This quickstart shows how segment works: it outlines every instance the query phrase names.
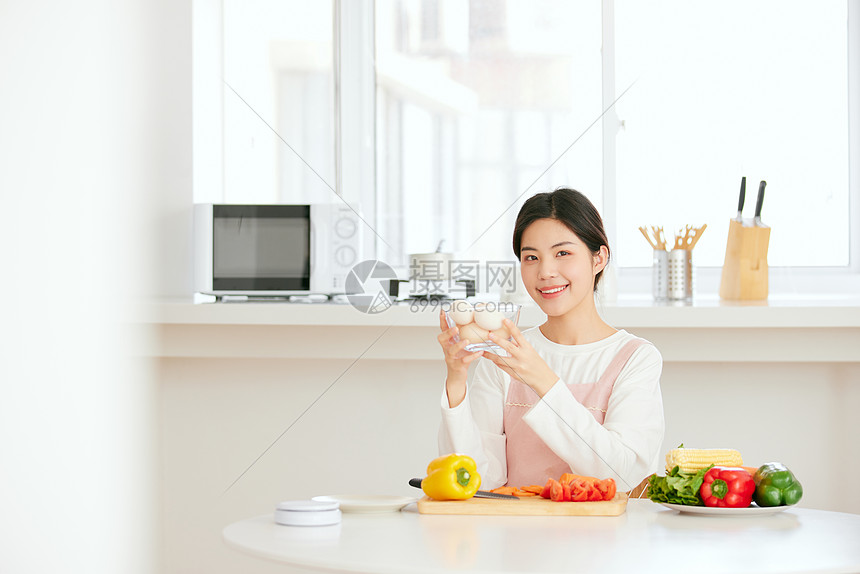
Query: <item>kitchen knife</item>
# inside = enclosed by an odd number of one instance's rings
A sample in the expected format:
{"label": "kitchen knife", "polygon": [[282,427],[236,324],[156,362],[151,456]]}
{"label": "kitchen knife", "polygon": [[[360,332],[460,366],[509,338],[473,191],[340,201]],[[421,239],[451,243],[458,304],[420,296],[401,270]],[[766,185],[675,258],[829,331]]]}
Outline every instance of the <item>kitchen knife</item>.
{"label": "kitchen knife", "polygon": [[761,218],[761,213],[765,189],[766,185],[766,181],[762,180],[759,187],[755,210],[754,223],[757,227],[762,225]]}
{"label": "kitchen knife", "polygon": [[738,206],[736,219],[738,222],[742,222],[742,212],[744,205],[745,201],[745,197],[746,177],[742,177],[742,178],[739,196]]}
{"label": "kitchen knife", "polygon": [[[512,500],[520,500],[518,496],[503,494],[486,491],[478,490],[474,496],[477,498],[484,498]],[[422,478],[413,478],[408,481],[411,487],[421,488]]]}

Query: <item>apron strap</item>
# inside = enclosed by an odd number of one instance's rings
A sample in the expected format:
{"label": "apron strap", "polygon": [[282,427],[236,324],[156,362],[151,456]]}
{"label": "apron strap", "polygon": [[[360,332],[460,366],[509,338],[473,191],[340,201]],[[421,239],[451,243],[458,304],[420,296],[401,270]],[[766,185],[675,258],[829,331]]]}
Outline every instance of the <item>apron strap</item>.
{"label": "apron strap", "polygon": [[602,387],[605,385],[612,389],[618,376],[635,351],[642,345],[646,343],[645,339],[635,338],[626,343],[613,359],[599,380],[599,386]]}

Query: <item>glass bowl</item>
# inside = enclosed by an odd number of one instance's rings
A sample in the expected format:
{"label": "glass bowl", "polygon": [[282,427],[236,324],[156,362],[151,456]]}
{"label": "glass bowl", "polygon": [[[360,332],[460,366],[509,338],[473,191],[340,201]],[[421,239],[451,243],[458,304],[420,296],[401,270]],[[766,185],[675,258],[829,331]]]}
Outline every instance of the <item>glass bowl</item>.
{"label": "glass bowl", "polygon": [[489,340],[488,333],[492,331],[496,335],[503,339],[512,340],[510,332],[502,325],[502,321],[506,318],[512,321],[514,325],[518,324],[521,305],[509,302],[497,302],[493,301],[472,303],[463,299],[452,301],[444,304],[443,308],[448,326],[452,327],[456,324],[459,329],[459,336],[455,336],[455,342],[459,342],[461,338],[467,338],[470,342],[464,349],[469,352],[490,351],[499,355],[507,354],[501,347]]}

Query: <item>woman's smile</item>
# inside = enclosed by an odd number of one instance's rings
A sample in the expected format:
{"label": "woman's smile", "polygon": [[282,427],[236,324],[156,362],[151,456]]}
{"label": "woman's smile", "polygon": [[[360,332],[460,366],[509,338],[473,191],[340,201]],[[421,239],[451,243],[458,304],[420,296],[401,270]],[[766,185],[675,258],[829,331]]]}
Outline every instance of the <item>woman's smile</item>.
{"label": "woman's smile", "polygon": [[537,289],[538,291],[544,299],[550,299],[558,297],[562,295],[566,291],[569,286],[567,283],[562,285],[556,285],[544,287],[538,287]]}

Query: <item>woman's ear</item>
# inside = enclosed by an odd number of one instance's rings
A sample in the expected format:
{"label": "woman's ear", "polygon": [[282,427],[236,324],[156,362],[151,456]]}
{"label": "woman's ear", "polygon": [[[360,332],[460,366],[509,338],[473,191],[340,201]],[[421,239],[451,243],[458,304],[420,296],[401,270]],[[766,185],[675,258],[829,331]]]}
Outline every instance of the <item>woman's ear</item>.
{"label": "woman's ear", "polygon": [[593,270],[594,276],[601,271],[607,266],[609,259],[609,253],[608,249],[605,245],[600,247],[599,251],[593,256]]}

